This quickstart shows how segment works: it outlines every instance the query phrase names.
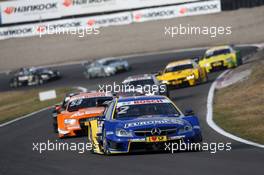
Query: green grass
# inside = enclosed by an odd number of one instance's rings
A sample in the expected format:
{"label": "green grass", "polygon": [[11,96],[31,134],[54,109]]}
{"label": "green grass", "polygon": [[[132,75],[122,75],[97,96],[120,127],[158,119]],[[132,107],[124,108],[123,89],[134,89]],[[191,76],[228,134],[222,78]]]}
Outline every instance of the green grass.
{"label": "green grass", "polygon": [[1,98],[0,99],[0,123],[6,122],[8,121],[16,118],[30,113],[41,109],[47,107],[51,106],[58,103],[62,101],[66,93],[73,91],[73,89],[71,88],[58,88],[54,90],[56,90],[57,98],[55,99],[44,101],[43,102],[39,101],[39,98],[38,93],[42,91],[46,91],[48,89],[28,90],[19,90],[7,92],[4,92],[0,93]]}
{"label": "green grass", "polygon": [[214,119],[217,124],[225,130],[238,136],[249,140],[264,144],[264,80],[264,62],[260,59],[251,64],[252,72],[248,80],[241,82],[217,91],[215,100],[214,109]]}

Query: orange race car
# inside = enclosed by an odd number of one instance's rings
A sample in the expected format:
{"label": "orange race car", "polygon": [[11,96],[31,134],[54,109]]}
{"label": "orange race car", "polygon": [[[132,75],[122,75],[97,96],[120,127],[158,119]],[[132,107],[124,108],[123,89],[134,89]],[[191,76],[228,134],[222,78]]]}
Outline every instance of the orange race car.
{"label": "orange race car", "polygon": [[58,126],[58,133],[60,138],[71,136],[77,136],[78,134],[85,133],[85,126],[81,126],[81,121],[91,117],[94,117],[102,115],[105,109],[102,104],[106,101],[109,101],[113,99],[112,94],[96,92],[92,92],[88,93],[82,93],[78,95],[71,97],[66,106],[66,110],[61,112],[62,113],[58,114],[57,120]]}

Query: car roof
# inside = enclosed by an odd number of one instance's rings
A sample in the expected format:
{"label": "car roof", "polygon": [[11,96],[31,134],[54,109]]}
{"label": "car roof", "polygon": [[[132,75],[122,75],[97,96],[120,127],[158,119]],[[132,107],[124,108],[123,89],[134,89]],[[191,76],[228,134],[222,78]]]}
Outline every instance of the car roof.
{"label": "car roof", "polygon": [[112,94],[108,93],[100,92],[89,92],[87,93],[81,93],[77,95],[71,97],[70,100],[71,101],[79,99],[89,98],[102,97],[112,97]]}
{"label": "car roof", "polygon": [[113,61],[116,60],[121,60],[119,58],[111,57],[106,57],[108,58],[103,58],[96,61],[101,62],[103,62],[113,60]]}
{"label": "car roof", "polygon": [[218,46],[207,49],[206,52],[212,52],[218,50],[226,49],[230,49],[230,46],[228,45],[224,45],[222,46]]}
{"label": "car roof", "polygon": [[125,97],[120,97],[118,101],[119,102],[126,102],[140,100],[155,100],[162,99],[160,100],[164,99],[168,99],[164,96],[160,96],[156,95],[158,96],[139,96]]}
{"label": "car roof", "polygon": [[193,62],[193,60],[191,59],[183,59],[185,60],[174,61],[169,63],[166,67],[167,68],[173,67],[181,65],[192,64]]}
{"label": "car roof", "polygon": [[151,74],[138,74],[140,75],[135,75],[127,77],[123,82],[127,82],[140,80],[153,79],[153,75]]}

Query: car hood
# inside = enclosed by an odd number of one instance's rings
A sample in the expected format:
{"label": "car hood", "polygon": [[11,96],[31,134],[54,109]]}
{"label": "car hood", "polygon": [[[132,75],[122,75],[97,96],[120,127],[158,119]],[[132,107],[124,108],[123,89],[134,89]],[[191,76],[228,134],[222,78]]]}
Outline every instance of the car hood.
{"label": "car hood", "polygon": [[160,76],[156,77],[160,80],[167,80],[165,81],[176,79],[185,78],[190,75],[193,74],[194,70],[195,69],[186,69],[188,70],[184,70],[175,72],[165,73]]}
{"label": "car hood", "polygon": [[213,56],[208,59],[205,59],[200,62],[202,63],[211,63],[224,60],[228,58],[231,58],[231,54],[227,54],[223,55]]}
{"label": "car hood", "polygon": [[73,118],[77,119],[93,117],[97,116],[102,115],[105,109],[104,107],[89,107],[91,108],[87,108],[81,109],[77,111],[71,112],[67,112],[65,111],[61,113],[65,118]]}
{"label": "car hood", "polygon": [[175,127],[180,127],[186,125],[188,122],[179,117],[168,117],[161,115],[159,116],[148,116],[133,118],[127,118],[116,120],[116,127],[121,128],[123,128],[129,130],[142,129],[146,128],[159,127],[164,127],[168,126]]}

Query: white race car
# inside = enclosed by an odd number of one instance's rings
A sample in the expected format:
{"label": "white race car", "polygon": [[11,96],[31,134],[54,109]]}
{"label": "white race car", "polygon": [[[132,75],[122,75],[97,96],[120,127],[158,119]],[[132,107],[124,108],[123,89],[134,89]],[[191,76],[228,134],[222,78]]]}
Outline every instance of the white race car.
{"label": "white race car", "polygon": [[89,64],[84,64],[85,70],[84,75],[85,73],[86,78],[91,79],[89,78],[102,77],[107,77],[115,74],[122,71],[127,71],[131,68],[130,67],[127,61],[122,59],[112,58],[105,58],[96,61]]}

